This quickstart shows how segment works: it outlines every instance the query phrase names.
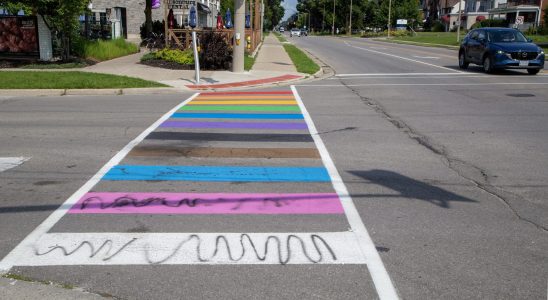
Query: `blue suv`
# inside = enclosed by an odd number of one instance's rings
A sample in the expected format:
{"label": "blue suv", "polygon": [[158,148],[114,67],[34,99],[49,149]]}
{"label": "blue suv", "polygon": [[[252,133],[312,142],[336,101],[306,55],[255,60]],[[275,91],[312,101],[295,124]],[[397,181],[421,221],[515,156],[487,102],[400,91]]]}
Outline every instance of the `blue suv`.
{"label": "blue suv", "polygon": [[491,73],[498,69],[527,69],[528,73],[532,75],[536,74],[544,67],[545,55],[544,51],[538,46],[525,37],[520,31],[510,28],[479,28],[471,31],[466,35],[461,44],[459,52],[459,68],[465,69],[472,63],[483,66],[485,73]]}

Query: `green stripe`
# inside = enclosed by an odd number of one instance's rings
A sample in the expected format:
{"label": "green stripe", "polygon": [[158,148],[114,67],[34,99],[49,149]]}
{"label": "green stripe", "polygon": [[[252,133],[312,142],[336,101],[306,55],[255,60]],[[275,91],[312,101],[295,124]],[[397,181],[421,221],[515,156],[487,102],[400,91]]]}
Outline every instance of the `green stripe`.
{"label": "green stripe", "polygon": [[191,106],[184,106],[180,108],[180,111],[296,111],[300,111],[299,107],[295,105],[296,106],[254,106],[232,105],[193,105]]}

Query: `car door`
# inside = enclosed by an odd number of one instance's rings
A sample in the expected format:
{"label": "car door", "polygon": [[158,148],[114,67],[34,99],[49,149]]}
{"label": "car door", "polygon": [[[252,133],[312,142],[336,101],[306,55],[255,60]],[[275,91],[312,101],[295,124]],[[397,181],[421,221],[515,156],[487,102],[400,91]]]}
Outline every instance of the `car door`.
{"label": "car door", "polygon": [[477,39],[478,42],[476,50],[474,52],[475,58],[478,63],[483,63],[483,56],[486,50],[488,44],[487,41],[487,35],[485,31],[486,30],[478,30],[478,34]]}
{"label": "car door", "polygon": [[468,61],[472,62],[477,63],[475,52],[477,51],[479,43],[478,39],[478,32],[479,31],[475,30],[471,32],[470,33],[469,38],[465,46],[465,50],[466,56]]}

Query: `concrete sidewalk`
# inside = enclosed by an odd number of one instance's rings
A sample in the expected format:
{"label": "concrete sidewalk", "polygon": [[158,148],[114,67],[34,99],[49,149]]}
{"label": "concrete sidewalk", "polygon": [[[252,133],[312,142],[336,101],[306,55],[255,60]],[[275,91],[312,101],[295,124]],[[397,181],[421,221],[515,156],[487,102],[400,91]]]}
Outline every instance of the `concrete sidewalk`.
{"label": "concrete sidewalk", "polygon": [[[302,74],[297,72],[295,67],[281,44],[273,34],[269,34],[265,39],[263,44],[257,53],[255,64],[251,71],[242,73],[235,73],[228,71],[200,71],[200,84],[210,86],[207,88],[215,88],[215,85],[222,85],[233,84],[239,82],[250,82],[260,81],[272,78],[281,78],[288,75],[298,76],[298,78],[305,78],[307,74]],[[142,56],[146,53],[146,50],[139,53],[103,62],[81,69],[81,71],[121,75],[140,78],[146,80],[157,81],[176,88],[192,88],[195,83],[195,70],[172,70],[148,66],[139,63]]]}

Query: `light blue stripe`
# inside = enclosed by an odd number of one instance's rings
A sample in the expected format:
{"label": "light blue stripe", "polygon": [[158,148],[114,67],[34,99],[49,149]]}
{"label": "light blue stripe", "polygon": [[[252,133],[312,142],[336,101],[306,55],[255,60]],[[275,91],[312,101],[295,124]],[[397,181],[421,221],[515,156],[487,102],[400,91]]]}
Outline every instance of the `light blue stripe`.
{"label": "light blue stripe", "polygon": [[250,114],[228,113],[174,113],[170,118],[204,118],[227,119],[303,119],[303,114]]}
{"label": "light blue stripe", "polygon": [[154,180],[177,181],[206,181],[229,182],[234,181],[243,182],[247,181],[256,182],[323,182],[331,181],[326,169],[322,167],[243,167],[221,166],[158,166],[124,165],[119,165],[112,168],[103,178],[103,180]]}

